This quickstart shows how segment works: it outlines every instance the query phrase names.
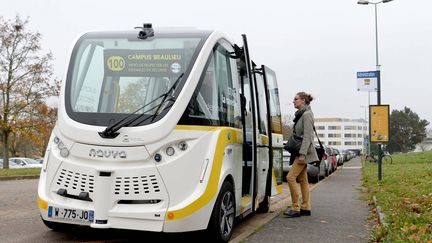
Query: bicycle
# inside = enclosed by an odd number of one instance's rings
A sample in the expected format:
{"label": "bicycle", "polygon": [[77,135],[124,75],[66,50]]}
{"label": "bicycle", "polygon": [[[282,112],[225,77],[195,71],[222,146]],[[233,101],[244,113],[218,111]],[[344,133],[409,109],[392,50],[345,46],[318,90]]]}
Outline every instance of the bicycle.
{"label": "bicycle", "polygon": [[[388,152],[384,152],[382,158],[382,163],[391,164],[392,164],[392,160],[393,161],[391,156]],[[366,161],[373,163],[377,163],[378,162],[378,158],[375,157],[374,153],[370,153],[372,154],[366,155],[365,160]]]}

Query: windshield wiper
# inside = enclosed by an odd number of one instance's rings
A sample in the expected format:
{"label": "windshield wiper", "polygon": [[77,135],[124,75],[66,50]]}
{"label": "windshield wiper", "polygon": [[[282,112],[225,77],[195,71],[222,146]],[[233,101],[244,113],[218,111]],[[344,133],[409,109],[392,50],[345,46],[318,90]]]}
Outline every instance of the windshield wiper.
{"label": "windshield wiper", "polygon": [[[173,84],[168,91],[159,96],[151,101],[147,103],[133,112],[129,114],[117,122],[107,127],[104,131],[98,133],[103,138],[109,138],[111,139],[116,137],[120,134],[117,131],[123,127],[128,126],[140,118],[147,112],[153,110],[157,107],[157,109],[153,116],[152,121],[162,105],[163,104],[165,103],[166,99],[170,93],[174,90],[175,90],[177,84],[181,79],[183,77],[184,73],[182,73]],[[147,110],[140,115],[135,118],[128,120],[128,119],[139,111],[143,109],[162,97],[164,97],[159,105]],[[173,97],[172,97],[168,100],[172,101],[175,101]]]}
{"label": "windshield wiper", "polygon": [[[160,114],[160,109],[164,104],[169,94],[170,95],[176,88],[179,80],[180,80],[184,73],[182,73],[179,77],[173,84],[169,90],[165,93],[163,98],[160,104],[158,105],[156,110],[152,117],[151,122],[153,122],[156,117]],[[175,97],[173,96],[171,96],[169,100],[170,101],[175,101]]]}

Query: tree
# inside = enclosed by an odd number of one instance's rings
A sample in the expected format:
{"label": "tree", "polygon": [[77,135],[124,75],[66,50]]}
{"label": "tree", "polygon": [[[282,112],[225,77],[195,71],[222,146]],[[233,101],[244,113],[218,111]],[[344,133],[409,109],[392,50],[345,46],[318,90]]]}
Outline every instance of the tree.
{"label": "tree", "polygon": [[28,20],[23,20],[17,15],[14,21],[10,20],[5,21],[0,16],[0,90],[1,102],[0,117],[0,133],[2,137],[3,144],[4,168],[9,168],[9,137],[11,133],[20,131],[22,123],[21,120],[28,120],[32,115],[33,110],[32,104],[39,104],[46,98],[54,94],[55,90],[54,85],[49,82],[52,75],[52,67],[51,62],[53,58],[51,53],[45,54],[40,53],[41,49],[40,40],[42,35],[27,30]]}
{"label": "tree", "polygon": [[48,106],[44,102],[39,104],[33,104],[32,107],[34,108],[33,115],[28,119],[19,121],[19,125],[20,129],[16,132],[12,133],[9,138],[10,144],[9,149],[9,153],[14,156],[29,157],[43,157],[53,128],[55,126],[57,115],[57,108]]}
{"label": "tree", "polygon": [[283,138],[284,140],[288,140],[291,135],[293,131],[293,129],[294,121],[293,123],[294,116],[290,115],[284,115],[282,118],[282,126]]}
{"label": "tree", "polygon": [[415,148],[416,144],[420,143],[426,136],[426,128],[430,123],[426,120],[422,119],[414,112],[408,107],[404,107],[404,110],[393,110],[390,116],[390,135],[389,148],[390,152],[401,152],[405,153]]}

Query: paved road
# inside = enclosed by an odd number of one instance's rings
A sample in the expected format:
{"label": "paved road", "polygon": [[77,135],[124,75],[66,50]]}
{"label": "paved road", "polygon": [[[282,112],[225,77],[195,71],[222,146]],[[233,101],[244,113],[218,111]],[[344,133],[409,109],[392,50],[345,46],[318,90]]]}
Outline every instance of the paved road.
{"label": "paved road", "polygon": [[[355,160],[345,165],[344,169],[341,169],[330,177],[316,186],[312,193],[313,216],[296,219],[286,219],[282,217],[278,217],[264,227],[256,234],[248,238],[248,242],[264,242],[270,240],[278,242],[359,242],[369,234],[363,226],[367,213],[366,203],[358,200],[360,194],[356,189],[359,184],[360,174],[360,162]],[[201,242],[203,232],[195,233],[171,234],[152,233],[146,232],[108,229],[104,230],[81,228],[65,233],[52,231],[43,224],[39,217],[39,211],[37,207],[37,179],[6,181],[0,181],[0,230],[1,234],[0,243],[14,242],[136,242],[142,241],[142,239],[160,241],[158,242],[173,241],[180,239],[185,242]],[[277,215],[278,209],[272,214],[255,214],[241,221],[234,229],[233,240],[237,242],[241,240],[251,232],[260,227],[266,222]],[[282,198],[279,204],[281,209],[288,202]],[[301,238],[305,233],[309,236],[308,240]],[[284,197],[288,196],[283,192]]]}
{"label": "paved road", "polygon": [[[162,242],[171,242],[180,240],[183,242],[202,242],[205,232],[182,233],[181,234],[167,233],[157,233],[110,229],[102,229],[80,228],[66,232],[56,232],[51,230],[44,225],[40,219],[37,204],[37,189],[38,179],[29,179],[25,180],[0,181],[0,243],[19,242],[45,243],[48,242],[141,242],[143,238],[147,241]],[[264,222],[268,222],[265,217],[275,217],[271,214],[257,214],[249,216],[245,219],[240,221],[235,227],[232,239],[239,241],[251,233]],[[283,196],[287,196],[286,191]]]}
{"label": "paved road", "polygon": [[34,243],[59,242],[98,242],[139,242],[143,239],[150,240],[157,240],[163,242],[184,239],[188,241],[195,242],[202,237],[203,232],[195,233],[171,234],[166,234],[136,231],[121,230],[109,229],[103,230],[83,228],[72,230],[66,233],[52,231],[45,226],[40,219],[37,204],[37,179],[29,180],[0,181],[0,242],[4,243],[15,242],[30,242]]}
{"label": "paved road", "polygon": [[361,166],[359,157],[348,162],[336,172],[318,185],[316,189],[312,191],[312,216],[291,219],[285,218],[282,214],[263,227],[256,233],[249,237],[245,242],[347,242],[366,242],[370,232],[365,226],[368,215],[369,208],[366,201],[359,200],[362,195],[359,189],[361,177]]}

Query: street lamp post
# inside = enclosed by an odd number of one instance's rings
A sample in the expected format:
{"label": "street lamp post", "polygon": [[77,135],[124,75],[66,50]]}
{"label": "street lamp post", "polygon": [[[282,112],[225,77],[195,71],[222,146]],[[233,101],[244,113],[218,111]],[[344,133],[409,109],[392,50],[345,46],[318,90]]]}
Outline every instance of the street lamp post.
{"label": "street lamp post", "polygon": [[[381,105],[381,84],[380,71],[380,67],[378,55],[378,34],[377,13],[377,5],[381,3],[385,3],[393,1],[394,0],[384,0],[377,2],[370,2],[366,0],[358,0],[358,4],[364,5],[373,4],[375,9],[375,25],[376,45],[376,62],[377,82],[377,105]],[[382,177],[382,152],[381,143],[378,143],[378,180],[381,181]]]}

